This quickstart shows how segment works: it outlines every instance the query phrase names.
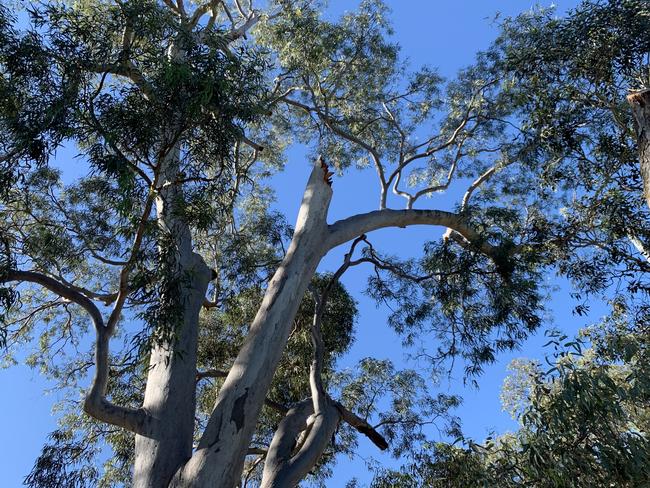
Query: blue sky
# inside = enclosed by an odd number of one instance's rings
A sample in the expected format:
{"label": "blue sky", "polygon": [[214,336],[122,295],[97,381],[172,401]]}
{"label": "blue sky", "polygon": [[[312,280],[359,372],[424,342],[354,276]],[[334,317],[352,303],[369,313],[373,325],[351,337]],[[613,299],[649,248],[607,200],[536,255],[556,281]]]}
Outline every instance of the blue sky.
{"label": "blue sky", "polygon": [[[497,25],[491,21],[498,10],[504,15],[512,15],[530,8],[533,2],[518,0],[485,1],[481,0],[386,0],[393,10],[392,17],[396,40],[402,45],[402,54],[409,58],[414,67],[425,64],[437,67],[443,76],[452,78],[458,69],[471,63],[476,52],[487,47],[496,35]],[[4,453],[0,457],[1,487],[20,486],[24,477],[29,471],[48,433],[56,428],[51,409],[57,397],[43,393],[48,384],[36,373],[23,366],[0,371],[0,391],[4,393],[0,408],[0,438]],[[464,390],[465,403],[456,413],[461,416],[465,432],[480,440],[492,430],[503,432],[516,426],[501,409],[499,393],[509,360],[518,357],[542,357],[544,338],[541,333],[526,343],[522,350],[503,355],[479,378],[480,390]],[[362,295],[368,270],[354,269],[345,274],[343,282],[359,301],[358,339],[342,365],[353,365],[357,359],[371,355],[393,359],[398,365],[403,359],[394,345],[400,341],[386,326],[386,310],[379,308]],[[334,195],[330,216],[331,221],[346,217],[353,213],[376,209],[378,198],[376,177],[369,172],[348,172],[342,177],[334,177]],[[297,147],[291,151],[285,173],[273,179],[276,188],[281,188],[275,206],[290,222],[294,221],[311,164]],[[372,240],[385,252],[403,255],[417,255],[425,241],[434,239],[441,234],[441,229],[415,228],[372,233]],[[566,284],[553,281],[558,288],[550,305],[555,325],[570,333],[587,324],[589,319],[572,317]],[[330,486],[338,487],[355,474],[364,480],[362,463],[355,463],[356,469],[345,460]],[[330,2],[328,14],[334,16],[354,7],[358,2],[337,0]],[[341,261],[342,249],[326,257],[321,270],[337,269]],[[359,456],[376,455],[376,449],[361,438]],[[556,0],[559,13],[577,4],[576,0]],[[442,196],[440,200],[426,200],[426,206],[443,208],[448,205]],[[457,392],[457,385],[443,382],[441,390]],[[382,461],[391,462],[383,457],[377,456]]]}

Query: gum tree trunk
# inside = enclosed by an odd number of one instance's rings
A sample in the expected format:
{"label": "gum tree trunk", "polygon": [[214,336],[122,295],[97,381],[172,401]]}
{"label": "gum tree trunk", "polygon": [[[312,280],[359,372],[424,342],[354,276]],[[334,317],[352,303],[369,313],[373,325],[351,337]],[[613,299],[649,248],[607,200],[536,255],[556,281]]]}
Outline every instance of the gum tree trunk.
{"label": "gum tree trunk", "polygon": [[165,244],[172,247],[164,252],[169,256],[167,264],[169,270],[180,283],[180,297],[166,297],[180,300],[182,311],[174,342],[156,345],[152,348],[143,406],[151,418],[151,434],[146,436],[137,435],[135,445],[134,488],[166,487],[179,467],[191,457],[195,415],[195,384],[198,326],[199,314],[212,273],[199,255],[193,252],[190,230],[186,222],[174,212],[175,203],[182,200],[178,185],[174,184],[178,171],[179,148],[175,147],[161,163],[160,191],[156,201],[157,219]]}
{"label": "gum tree trunk", "polygon": [[631,106],[634,118],[637,137],[640,167],[644,189],[644,195],[647,204],[650,208],[650,88],[642,91],[630,94],[627,98],[628,102]]}
{"label": "gum tree trunk", "polygon": [[291,244],[283,261],[270,282],[259,310],[252,324],[246,341],[235,361],[219,393],[214,410],[196,451],[186,465],[177,474],[170,486],[176,487],[209,488],[217,487],[224,488],[238,486],[246,452],[255,428],[258,415],[287,341],[297,309],[319,263],[326,251],[325,243],[328,231],[326,219],[332,191],[326,179],[326,167],[317,165],[312,172],[304,194]]}

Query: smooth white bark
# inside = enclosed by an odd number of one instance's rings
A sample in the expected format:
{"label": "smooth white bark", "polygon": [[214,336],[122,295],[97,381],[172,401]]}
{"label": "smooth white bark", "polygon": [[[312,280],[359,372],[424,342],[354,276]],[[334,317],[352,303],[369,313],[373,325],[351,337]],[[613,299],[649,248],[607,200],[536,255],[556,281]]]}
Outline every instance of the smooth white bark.
{"label": "smooth white bark", "polygon": [[650,207],[650,88],[642,91],[630,94],[627,99],[632,109],[637,137],[640,167],[644,188],[644,194],[648,207]]}
{"label": "smooth white bark", "polygon": [[163,297],[163,299],[177,299],[182,307],[182,316],[176,330],[175,339],[171,343],[155,344],[150,354],[149,367],[143,406],[153,420],[154,427],[147,436],[136,435],[133,488],[166,487],[179,467],[189,459],[192,453],[196,402],[195,382],[199,315],[212,273],[199,255],[193,252],[191,232],[186,221],[179,217],[176,206],[182,199],[181,189],[175,182],[178,172],[180,149],[178,143],[161,162],[160,188],[156,200],[157,219],[161,232],[169,237],[165,241],[174,248],[165,252],[169,257],[168,270],[180,283],[180,297]]}
{"label": "smooth white bark", "polygon": [[324,243],[327,235],[326,219],[332,192],[326,180],[326,169],[317,164],[312,172],[304,194],[291,244],[283,261],[269,284],[261,306],[250,328],[249,334],[230,371],[220,391],[211,417],[197,449],[188,463],[178,473],[171,485],[175,487],[235,487],[239,482],[245,456],[256,425],[256,421],[287,340],[298,306],[325,251]]}

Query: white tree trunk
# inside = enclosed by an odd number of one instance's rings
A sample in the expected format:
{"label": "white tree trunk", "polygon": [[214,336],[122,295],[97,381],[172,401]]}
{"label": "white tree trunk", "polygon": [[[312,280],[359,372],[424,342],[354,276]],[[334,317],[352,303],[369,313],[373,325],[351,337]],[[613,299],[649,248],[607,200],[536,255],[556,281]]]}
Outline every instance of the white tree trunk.
{"label": "white tree trunk", "polygon": [[179,467],[191,457],[195,417],[195,386],[199,313],[204,300],[211,274],[210,270],[199,255],[193,252],[190,229],[185,221],[175,211],[175,205],[182,196],[179,187],[174,181],[177,177],[180,151],[178,145],[162,160],[161,189],[156,200],[157,217],[161,231],[168,236],[173,248],[168,265],[181,284],[180,297],[176,297],[182,306],[182,316],[173,343],[154,345],[151,353],[143,407],[152,419],[150,436],[137,435],[135,445],[134,488],[166,487]]}
{"label": "white tree trunk", "polygon": [[646,89],[629,95],[627,99],[632,109],[637,137],[640,167],[644,188],[644,194],[648,207],[650,207],[650,89]]}
{"label": "white tree trunk", "polygon": [[326,181],[326,168],[317,165],[312,172],[304,194],[291,244],[283,261],[269,284],[261,306],[251,326],[249,334],[230,371],[219,393],[214,410],[197,449],[190,460],[177,475],[170,486],[177,487],[218,487],[222,488],[233,487],[239,483],[245,456],[256,425],[256,421],[287,341],[297,309],[319,263],[325,252],[325,238],[327,234],[326,218],[332,192]]}

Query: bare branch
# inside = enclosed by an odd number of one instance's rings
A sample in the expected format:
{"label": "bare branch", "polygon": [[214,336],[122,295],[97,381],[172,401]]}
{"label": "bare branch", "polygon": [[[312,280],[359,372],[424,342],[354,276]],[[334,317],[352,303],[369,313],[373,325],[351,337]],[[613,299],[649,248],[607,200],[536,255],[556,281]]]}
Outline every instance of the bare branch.
{"label": "bare branch", "polygon": [[437,210],[395,210],[385,209],[357,215],[336,222],[328,226],[330,232],[326,245],[326,249],[331,249],[356,237],[374,230],[389,227],[404,227],[414,225],[437,225],[453,229],[470,242],[478,247],[481,252],[493,258],[498,258],[498,249],[490,244],[475,230],[470,227],[463,216],[449,212]]}
{"label": "bare branch", "polygon": [[55,279],[56,279],[66,286],[86,296],[92,300],[103,302],[105,305],[109,305],[114,302],[117,297],[117,293],[98,293],[83,287],[71,283],[62,276],[56,274]]}
{"label": "bare branch", "polygon": [[251,14],[249,13],[245,13],[240,1],[238,0],[234,0],[234,2],[239,14],[240,14],[242,18],[245,18],[249,16]]}
{"label": "bare branch", "polygon": [[456,171],[459,162],[463,155],[462,148],[464,141],[463,139],[458,145],[457,150],[447,174],[447,178],[444,184],[437,185],[433,185],[418,191],[413,195],[403,191],[398,190],[398,185],[401,178],[401,170],[398,174],[393,187],[393,191],[397,194],[407,197],[407,209],[411,209],[416,200],[420,197],[426,194],[446,190],[450,185]]}
{"label": "bare branch", "polygon": [[264,150],[264,146],[261,145],[249,139],[246,135],[242,133],[241,137],[241,141],[253,149],[254,151],[261,152]]}
{"label": "bare branch", "polygon": [[466,210],[470,199],[474,191],[481,185],[486,181],[495,173],[497,169],[496,164],[487,170],[476,179],[468,188],[462,200],[461,207],[461,211]]}
{"label": "bare branch", "polygon": [[265,449],[251,447],[251,448],[248,449],[247,454],[248,455],[259,455],[264,456],[267,454],[267,450]]}
{"label": "bare branch", "polygon": [[4,277],[4,281],[12,281],[29,282],[41,285],[57,295],[77,304],[86,310],[91,317],[96,331],[95,356],[96,371],[90,390],[86,396],[84,403],[84,410],[90,415],[98,419],[142,435],[148,435],[152,420],[142,408],[136,409],[115,405],[105,398],[108,381],[109,369],[109,342],[112,330],[105,326],[102,315],[96,305],[87,297],[78,291],[40,272],[12,270]]}
{"label": "bare branch", "polygon": [[370,424],[346,408],[339,402],[335,402],[335,406],[339,410],[342,420],[343,420],[358,431],[367,437],[381,450],[386,450],[389,446],[385,438]]}

